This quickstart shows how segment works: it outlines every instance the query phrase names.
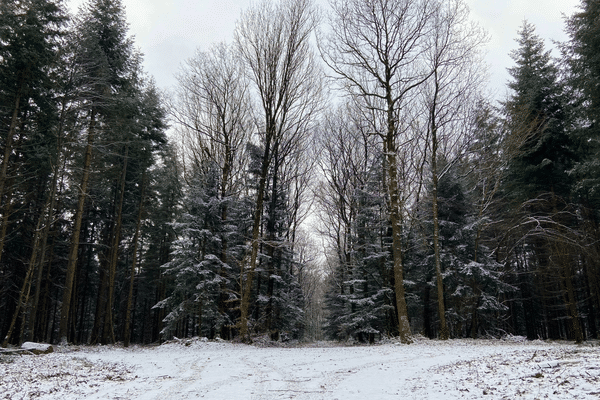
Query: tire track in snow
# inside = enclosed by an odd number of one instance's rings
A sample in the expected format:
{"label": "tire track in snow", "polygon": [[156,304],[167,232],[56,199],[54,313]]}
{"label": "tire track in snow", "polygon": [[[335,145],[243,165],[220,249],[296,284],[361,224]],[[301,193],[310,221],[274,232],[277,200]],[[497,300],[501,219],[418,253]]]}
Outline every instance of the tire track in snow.
{"label": "tire track in snow", "polygon": [[[156,347],[95,347],[69,350],[35,358],[19,358],[8,364],[0,364],[0,382],[3,372],[11,371],[15,379],[6,379],[0,393],[9,398],[26,398],[20,393],[40,393],[39,399],[121,399],[152,400],[157,399],[266,400],[356,400],[373,399],[382,400],[443,398],[448,399],[479,399],[486,390],[486,397],[495,400],[514,393],[500,384],[508,378],[519,384],[519,393],[534,395],[547,393],[552,398],[553,391],[560,390],[564,398],[592,398],[599,395],[597,385],[600,380],[600,347],[581,348],[568,344],[561,345],[546,342],[506,343],[499,341],[420,341],[409,346],[385,345],[346,347],[262,348],[230,343],[192,341],[189,346],[171,343]],[[65,364],[74,386],[56,387],[61,393],[50,394],[52,378],[47,378],[42,367],[55,365],[66,357],[79,361]],[[12,381],[19,382],[21,389],[17,392],[10,386]],[[95,367],[87,372],[76,365]],[[570,374],[567,383],[562,372]]]}

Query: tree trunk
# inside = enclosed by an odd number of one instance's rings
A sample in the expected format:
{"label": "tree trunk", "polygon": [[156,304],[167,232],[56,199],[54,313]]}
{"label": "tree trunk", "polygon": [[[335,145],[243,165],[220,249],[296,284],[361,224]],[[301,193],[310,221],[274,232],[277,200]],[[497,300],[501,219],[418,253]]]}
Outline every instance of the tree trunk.
{"label": "tree trunk", "polygon": [[[35,252],[33,252],[31,256],[27,271],[23,281],[22,287],[20,291],[18,300],[17,305],[10,324],[8,331],[2,343],[2,347],[7,347],[9,341],[14,329],[19,315],[22,309],[25,309],[27,303],[29,299],[30,290],[31,286],[31,277],[33,273],[34,269],[35,261]],[[38,229],[36,231],[34,242],[37,242],[39,239]],[[21,342],[21,335],[19,335],[18,341]],[[39,229],[39,219],[38,221],[38,227]],[[21,333],[23,328],[21,326]],[[33,247],[36,247],[35,243]]]}
{"label": "tree trunk", "polygon": [[37,322],[36,315],[37,317],[39,302],[44,266],[46,259],[46,251],[48,239],[53,217],[53,211],[56,204],[56,182],[54,179],[51,197],[51,201],[49,207],[48,207],[42,234],[41,243],[39,250],[40,255],[39,266],[37,271],[36,286],[33,303],[31,307],[29,326],[29,333],[28,340],[33,342],[35,333],[35,327]]}
{"label": "tree trunk", "polygon": [[[35,272],[38,261],[38,254],[41,258],[41,247],[40,243],[43,239],[43,235],[42,231],[46,229],[42,226],[46,221],[45,215],[51,203],[52,203],[50,194],[40,213],[34,234],[34,238],[30,257],[28,270],[31,271],[27,285],[24,302],[22,304],[24,311],[26,310],[31,291],[33,273]],[[23,338],[27,321],[30,321],[35,318],[35,311],[32,307],[29,311],[29,319],[26,320],[27,312],[23,313],[22,318],[21,329],[19,337],[19,342]],[[42,271],[42,266],[40,262],[37,275],[38,278],[37,285],[39,288],[40,279]],[[28,328],[28,338],[33,335],[31,324]]]}
{"label": "tree trunk", "polygon": [[12,191],[9,191],[5,197],[5,203],[2,208],[2,223],[0,231],[0,260],[1,260],[5,243],[7,232],[9,215],[11,214],[12,210]]}
{"label": "tree trunk", "polygon": [[[571,325],[570,328],[571,332],[576,343],[582,343],[584,339],[578,311],[575,290],[573,283],[573,269],[572,265],[573,261],[569,251],[569,245],[561,242],[556,242],[553,250],[560,268],[566,291],[566,307],[568,311]],[[558,215],[557,203],[557,199],[553,189],[552,190],[552,210],[554,215]]]}
{"label": "tree trunk", "polygon": [[104,339],[103,336],[103,325],[107,299],[106,295],[108,284],[108,259],[105,251],[100,260],[100,274],[99,278],[100,284],[97,296],[94,323],[92,330],[90,343],[95,344],[102,343]]}
{"label": "tree trunk", "polygon": [[588,263],[586,257],[584,256],[581,261],[582,265],[583,275],[586,279],[585,289],[586,291],[588,314],[589,336],[595,339],[599,339],[597,324],[597,315],[600,315],[598,306],[595,300],[596,300],[595,291],[592,289],[594,285],[596,279],[590,268],[588,267]]}
{"label": "tree trunk", "polygon": [[395,291],[399,330],[399,336],[402,343],[411,343],[411,334],[405,295],[403,279],[402,229],[402,206],[398,188],[397,158],[395,141],[396,129],[396,123],[394,113],[394,103],[392,99],[392,94],[391,87],[388,87],[387,94],[387,130],[384,143],[385,147],[384,150],[387,155],[387,176],[388,180],[387,185],[390,204],[390,216],[392,227],[392,249]]}
{"label": "tree trunk", "polygon": [[[225,233],[221,235],[221,256],[220,254],[221,265],[219,268],[219,274],[222,279],[220,280],[219,287],[220,287],[217,307],[220,315],[225,315],[227,311],[227,301],[228,299],[226,283],[227,279],[227,272],[223,266],[227,264],[228,260],[228,235]],[[230,159],[233,157],[232,154],[231,147],[227,141],[225,148],[225,160],[222,173],[221,192],[222,207],[221,212],[221,223],[224,228],[228,217],[228,209],[227,202],[223,201],[228,196],[231,165]],[[221,325],[219,334],[220,338],[227,340],[230,338],[230,327],[225,325]]]}
{"label": "tree trunk", "polygon": [[399,197],[397,192],[396,173],[396,157],[390,153],[388,154],[389,172],[389,185],[392,229],[393,231],[392,248],[394,267],[395,292],[399,325],[399,333],[401,342],[406,343],[411,343],[410,335],[411,335],[403,281],[403,265],[401,227],[402,219],[400,210]]}
{"label": "tree trunk", "polygon": [[59,333],[59,337],[60,343],[65,344],[67,343],[68,324],[69,320],[72,291],[73,284],[77,263],[79,244],[79,239],[86,197],[92,158],[92,148],[95,134],[96,116],[96,110],[92,110],[91,112],[84,163],[82,180],[79,193],[77,209],[74,218],[74,224],[68,261],[61,310]]}
{"label": "tree trunk", "polygon": [[129,288],[127,302],[126,317],[124,331],[124,347],[128,347],[130,343],[130,338],[131,334],[130,329],[133,300],[133,296],[135,276],[135,272],[137,261],[137,251],[142,218],[146,184],[146,171],[144,170],[142,177],[142,183],[139,206],[136,224],[136,228],[132,244],[133,246],[130,276]]}
{"label": "tree trunk", "polygon": [[[59,166],[60,162],[57,162],[54,168],[51,189],[47,202],[42,215],[45,216],[40,248],[40,257],[39,266],[36,279],[36,286],[33,303],[31,307],[29,323],[29,334],[27,340],[32,341],[34,340],[36,321],[37,323],[36,315],[37,317],[43,271],[46,258],[46,251],[47,243],[56,205],[57,190],[59,170]],[[60,154],[61,148],[59,139],[57,150],[58,154]],[[62,133],[62,119],[61,121],[61,126],[58,131]],[[33,251],[38,251],[35,247]],[[63,161],[66,161],[66,156]]]}
{"label": "tree trunk", "polygon": [[440,234],[439,229],[438,200],[438,190],[439,178],[437,168],[437,151],[438,147],[437,136],[436,109],[437,95],[439,91],[437,77],[437,69],[434,74],[436,87],[432,105],[430,111],[430,128],[432,148],[431,157],[432,181],[432,198],[433,226],[434,230],[433,237],[435,264],[438,305],[438,313],[440,321],[440,339],[445,340],[449,339],[449,330],[446,323],[444,297],[444,289],[441,265],[441,259],[439,238]]}
{"label": "tree trunk", "polygon": [[554,247],[554,251],[558,263],[560,263],[561,278],[564,284],[562,285],[566,293],[564,299],[570,322],[570,329],[573,340],[578,344],[583,342],[583,333],[577,307],[577,303],[573,281],[573,274],[570,257],[568,257],[568,252],[565,244],[557,243]]}
{"label": "tree trunk", "polygon": [[273,299],[275,287],[275,280],[274,275],[276,274],[275,257],[275,243],[276,235],[275,231],[276,223],[276,214],[277,200],[279,159],[278,158],[278,147],[276,146],[274,150],[274,163],[271,193],[272,191],[271,202],[268,213],[269,219],[267,224],[268,246],[269,267],[268,270],[267,292],[268,302],[265,308],[265,328],[268,333],[272,334],[274,310],[274,304]]}
{"label": "tree trunk", "polygon": [[244,282],[244,266],[242,266],[241,287],[240,322],[239,328],[240,330],[240,336],[243,341],[250,342],[248,327],[248,316],[254,275],[257,263],[259,244],[259,239],[265,191],[270,162],[271,139],[274,135],[274,128],[270,127],[266,135],[265,149],[262,160],[261,171],[257,193],[257,199],[255,203],[255,212],[253,224],[250,262]]}
{"label": "tree trunk", "polygon": [[571,322],[571,329],[574,339],[577,344],[582,343],[584,339],[577,307],[575,292],[572,280],[573,279],[572,268],[570,264],[566,263],[562,263],[562,267],[567,290],[568,308],[570,316]]}
{"label": "tree trunk", "polygon": [[0,170],[0,203],[5,196],[6,198],[2,206],[2,227],[0,233],[0,261],[1,261],[6,238],[8,224],[8,220],[11,210],[12,190],[5,194],[6,184],[8,172],[8,167],[13,147],[13,138],[18,120],[18,116],[23,88],[23,84],[21,84],[15,98],[15,104],[8,133],[6,139],[3,158]]}
{"label": "tree trunk", "polygon": [[[51,197],[49,197],[39,215],[35,230],[31,253],[26,274],[24,278],[17,305],[7,334],[2,344],[2,347],[6,347],[12,335],[16,322],[21,310],[25,311],[30,296],[32,280],[32,276],[36,266],[39,247],[41,226],[44,219],[45,211],[51,201]],[[18,342],[21,342],[26,321],[25,320],[26,313],[23,313],[20,331],[18,338]]]}
{"label": "tree trunk", "polygon": [[[18,119],[18,115],[20,107],[21,93],[21,88],[16,95],[15,104],[11,121],[5,144],[3,160],[0,169],[0,202],[4,195],[5,185],[7,178],[8,166],[10,158],[12,151],[12,145],[14,133]],[[2,205],[6,208],[6,203]],[[4,237],[1,237],[2,241],[4,240]]]}
{"label": "tree trunk", "polygon": [[122,213],[124,200],[124,196],[128,158],[128,153],[129,147],[127,146],[125,150],[122,173],[120,180],[119,196],[116,220],[113,232],[108,272],[108,290],[104,328],[104,340],[110,340],[110,343],[115,343],[113,312],[113,302],[116,273],[116,267],[118,259],[120,237],[122,222]]}

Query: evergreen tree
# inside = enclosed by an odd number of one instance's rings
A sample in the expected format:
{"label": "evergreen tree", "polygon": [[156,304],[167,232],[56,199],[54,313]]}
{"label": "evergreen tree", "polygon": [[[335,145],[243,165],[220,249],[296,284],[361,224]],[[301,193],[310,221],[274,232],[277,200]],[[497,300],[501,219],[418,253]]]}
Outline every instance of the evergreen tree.
{"label": "evergreen tree", "polygon": [[393,270],[390,257],[389,218],[385,197],[382,193],[384,169],[381,153],[376,150],[379,144],[376,137],[368,134],[367,124],[352,105],[348,105],[327,118],[322,136],[322,165],[325,181],[318,200],[325,213],[324,220],[332,249],[329,264],[331,270],[325,294],[325,304],[327,310],[325,332],[328,337],[339,340],[351,339],[362,341],[372,341],[376,338],[397,333],[397,324],[394,305]]}
{"label": "evergreen tree", "polygon": [[43,240],[42,228],[46,222],[52,198],[52,166],[57,160],[57,142],[62,134],[58,128],[57,72],[60,61],[59,51],[66,15],[59,1],[28,0],[15,2],[0,1],[0,143],[2,154],[0,170],[0,261],[0,292],[2,299],[0,305],[5,311],[6,318],[0,318],[0,333],[4,334],[2,344],[6,346],[16,332],[16,342],[21,341],[27,320],[25,311],[30,297],[35,272],[38,268],[41,244]]}
{"label": "evergreen tree", "polygon": [[[115,289],[116,269],[122,224],[122,215],[125,196],[125,185],[127,177],[128,146],[122,144],[127,142],[130,132],[139,121],[136,97],[141,95],[138,89],[141,58],[134,53],[132,41],[127,36],[127,26],[121,0],[92,0],[81,9],[72,41],[76,70],[75,83],[80,93],[79,101],[86,116],[84,155],[82,172],[75,215],[61,311],[60,340],[64,342],[68,339],[69,320],[74,322],[69,313],[72,300],[73,282],[76,274],[79,249],[79,241],[88,190],[112,189],[112,194],[107,197],[105,191],[100,198],[108,200],[109,205],[97,215],[106,212],[100,222],[103,226],[101,230],[106,251],[100,254],[100,284],[91,341],[114,342],[113,294]],[[93,152],[95,142],[105,144],[100,148],[113,151],[102,156]],[[110,182],[110,174],[91,176],[92,171],[115,171],[114,181]],[[97,178],[100,184],[90,181]],[[111,162],[116,168],[110,168]]]}
{"label": "evergreen tree", "polygon": [[542,39],[536,35],[534,26],[525,21],[519,33],[519,48],[510,54],[516,63],[515,67],[509,68],[509,72],[513,79],[508,85],[513,92],[504,105],[514,148],[511,153],[512,158],[509,167],[506,192],[520,202],[534,198],[540,194],[552,192],[559,196],[568,197],[570,188],[566,172],[572,165],[573,157],[570,139],[565,129],[568,121],[563,98],[564,91],[558,79],[558,69],[551,60],[550,52],[545,50]]}
{"label": "evergreen tree", "polygon": [[[567,170],[573,166],[574,158],[571,140],[566,129],[569,119],[565,109],[565,91],[558,79],[558,71],[544,47],[542,40],[535,34],[533,26],[526,22],[519,32],[519,47],[512,55],[516,63],[509,71],[514,80],[508,84],[514,93],[505,104],[509,139],[504,142],[510,145],[505,149],[510,155],[504,193],[511,199],[516,219],[512,223],[511,231],[515,245],[515,258],[508,254],[511,259],[521,293],[521,302],[528,338],[544,337],[544,325],[537,301],[544,300],[539,297],[548,297],[544,304],[548,306],[556,302],[556,306],[545,309],[554,311],[544,317],[556,321],[567,317],[570,321],[569,331],[578,342],[583,338],[580,326],[573,283],[575,261],[571,258],[575,255],[564,230],[565,227],[573,226],[572,213],[561,204],[567,204],[571,190]],[[550,297],[550,293],[560,292],[563,297]]]}
{"label": "evergreen tree", "polygon": [[63,33],[61,27],[67,18],[58,1],[27,0],[15,2],[4,1],[0,2],[0,76],[1,128],[4,154],[0,171],[0,194],[4,197],[7,176],[16,130],[20,124],[27,124],[23,117],[41,112],[46,113],[45,119],[56,114],[56,107],[51,90],[54,84],[50,73],[58,61],[58,47]]}
{"label": "evergreen tree", "polygon": [[597,316],[600,309],[600,238],[599,232],[600,220],[600,54],[600,28],[598,22],[600,15],[600,2],[596,0],[582,0],[579,11],[567,20],[567,31],[571,40],[562,46],[563,52],[566,63],[569,83],[573,91],[572,107],[575,121],[572,126],[572,133],[576,140],[579,158],[569,174],[575,179],[574,194],[580,207],[580,230],[585,238],[586,250],[581,258],[583,275],[587,278],[585,283],[586,305],[590,335],[596,337],[600,336],[600,321]]}
{"label": "evergreen tree", "polygon": [[159,164],[148,171],[148,186],[145,205],[145,216],[141,229],[142,240],[146,245],[138,278],[138,286],[135,311],[142,323],[133,327],[139,342],[146,343],[157,342],[161,337],[160,332],[163,328],[163,320],[166,314],[163,308],[153,308],[158,302],[163,300],[168,296],[167,287],[171,284],[170,278],[164,275],[161,266],[166,264],[171,260],[174,247],[174,243],[177,238],[173,224],[181,218],[182,209],[183,185],[180,166],[175,152],[172,146],[168,146],[160,153]]}
{"label": "evergreen tree", "polygon": [[581,11],[575,14],[567,20],[567,32],[572,39],[563,47],[570,76],[570,83],[576,92],[574,105],[578,119],[575,126],[579,146],[578,151],[583,157],[576,165],[572,172],[577,179],[576,187],[579,192],[583,192],[597,203],[600,195],[600,99],[600,57],[598,49],[600,48],[600,28],[597,21],[600,16],[600,3],[596,0],[582,0]]}
{"label": "evergreen tree", "polygon": [[486,245],[477,241],[478,219],[474,214],[471,200],[468,196],[458,175],[458,168],[452,168],[440,179],[439,186],[440,206],[439,211],[440,223],[441,257],[446,268],[444,272],[444,282],[448,302],[447,313],[451,334],[455,337],[476,337],[481,333],[495,333],[497,325],[495,319],[508,309],[502,302],[503,294],[514,289],[505,283],[501,264],[492,258],[492,252]]}
{"label": "evergreen tree", "polygon": [[173,281],[173,290],[169,297],[156,305],[169,311],[165,319],[166,324],[163,334],[168,337],[174,334],[185,336],[199,335],[213,337],[226,325],[232,325],[231,317],[218,308],[221,288],[231,288],[232,284],[231,267],[221,261],[222,250],[220,238],[225,228],[222,223],[220,211],[223,203],[219,196],[220,176],[218,168],[209,166],[205,171],[198,171],[190,185],[189,190],[184,201],[185,209],[180,222],[175,223],[174,227],[179,237],[175,242],[171,261],[162,266]]}
{"label": "evergreen tree", "polygon": [[[502,265],[493,258],[493,252],[487,244],[495,245],[493,241],[484,240],[484,234],[488,234],[485,224],[487,215],[479,213],[473,190],[467,189],[469,184],[468,175],[465,171],[472,171],[472,167],[466,159],[462,159],[450,166],[444,158],[440,158],[437,163],[445,172],[438,181],[438,212],[441,271],[444,289],[445,313],[450,337],[477,337],[481,334],[494,334],[500,332],[502,328],[498,323],[499,316],[506,312],[506,306],[502,302],[505,294],[514,289],[506,284]],[[430,206],[432,199],[429,182],[424,199],[417,205],[416,222],[409,239],[411,244],[407,257],[407,280],[415,283],[410,287],[411,313],[415,326],[421,327],[424,335],[432,339],[439,335],[436,311],[436,290],[435,255],[433,247],[433,236],[434,232]]]}
{"label": "evergreen tree", "polygon": [[[372,342],[377,338],[392,334],[395,330],[395,325],[390,317],[395,312],[393,304],[394,294],[390,277],[393,271],[389,251],[389,243],[384,239],[387,229],[387,213],[382,212],[386,208],[384,199],[380,192],[381,183],[381,170],[375,164],[367,176],[366,183],[354,189],[352,196],[352,204],[356,207],[348,239],[349,245],[348,263],[342,266],[345,275],[339,277],[338,284],[344,286],[342,291],[330,292],[333,288],[327,292],[329,314],[327,327],[330,337],[338,339],[352,338],[361,342]],[[341,302],[337,307],[335,302]],[[335,310],[341,306],[342,310]]]}

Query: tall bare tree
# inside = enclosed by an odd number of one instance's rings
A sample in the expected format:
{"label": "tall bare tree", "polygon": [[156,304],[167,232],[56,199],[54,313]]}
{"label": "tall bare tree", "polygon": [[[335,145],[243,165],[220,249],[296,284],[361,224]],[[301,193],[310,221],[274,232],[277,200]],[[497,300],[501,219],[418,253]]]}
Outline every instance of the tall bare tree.
{"label": "tall bare tree", "polygon": [[[222,43],[213,46],[207,51],[200,51],[186,63],[178,77],[177,102],[171,106],[171,113],[177,124],[186,165],[196,174],[200,171],[207,173],[206,169],[217,167],[219,175],[220,220],[224,226],[229,218],[229,199],[238,197],[242,190],[243,176],[248,164],[248,158],[245,147],[249,139],[252,126],[252,105],[248,88],[249,82],[238,54],[232,46]],[[222,277],[228,274],[223,267],[233,261],[228,259],[229,235],[223,232],[220,236],[221,248],[219,258],[222,263],[219,272]],[[224,314],[229,298],[225,289],[225,279],[222,279],[218,302],[219,312]],[[222,337],[230,337],[229,326],[222,326],[221,332]],[[186,180],[194,183],[194,177],[188,172]]]}
{"label": "tall bare tree", "polygon": [[262,114],[257,120],[258,144],[262,154],[258,184],[256,190],[256,197],[249,257],[242,271],[240,315],[239,327],[241,338],[248,340],[248,319],[253,281],[258,259],[261,223],[269,170],[280,148],[285,148],[285,142],[307,132],[315,118],[315,112],[320,105],[321,73],[311,48],[310,38],[317,24],[317,14],[311,0],[284,0],[277,4],[270,1],[264,1],[243,13],[235,32],[235,42],[253,84],[261,109],[256,114]]}
{"label": "tall bare tree", "polygon": [[[440,339],[449,339],[449,330],[446,323],[440,245],[440,228],[438,212],[438,191],[439,179],[447,171],[466,149],[477,105],[480,97],[478,92],[483,83],[485,75],[481,73],[483,69],[479,49],[486,39],[485,33],[476,25],[469,21],[469,10],[463,0],[452,0],[438,3],[432,15],[433,28],[428,38],[427,61],[433,75],[422,88],[424,104],[427,114],[426,138],[429,153],[432,188],[433,240],[438,301],[438,311],[440,322]],[[444,170],[440,170],[438,158],[446,160]]]}
{"label": "tall bare tree", "polygon": [[436,4],[429,0],[331,0],[332,13],[329,18],[330,32],[319,42],[326,63],[333,69],[346,89],[363,103],[363,107],[379,117],[380,123],[374,118],[374,133],[381,136],[387,165],[387,190],[392,228],[392,249],[394,265],[395,294],[401,342],[410,342],[410,329],[403,280],[403,255],[402,234],[404,199],[400,192],[404,189],[399,178],[399,172],[406,160],[397,158],[407,153],[401,149],[400,137],[404,141],[409,141],[410,123],[403,115],[405,108],[418,87],[424,84],[433,73],[426,63],[426,51],[427,39],[433,27],[432,20]]}
{"label": "tall bare tree", "polygon": [[240,182],[239,174],[243,171],[246,161],[243,152],[251,127],[251,114],[252,110],[249,95],[248,82],[244,74],[243,66],[233,48],[223,43],[211,47],[208,51],[200,51],[192,58],[188,60],[178,78],[177,103],[172,105],[171,113],[177,123],[186,163],[199,167],[205,159],[217,164],[221,172],[221,196],[225,197],[236,191]]}

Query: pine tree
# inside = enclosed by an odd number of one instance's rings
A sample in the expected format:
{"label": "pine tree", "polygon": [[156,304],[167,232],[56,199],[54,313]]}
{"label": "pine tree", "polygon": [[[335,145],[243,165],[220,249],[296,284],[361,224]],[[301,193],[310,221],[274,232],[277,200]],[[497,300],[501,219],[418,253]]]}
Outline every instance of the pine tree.
{"label": "pine tree", "polygon": [[1,86],[0,93],[2,105],[2,126],[4,154],[0,171],[0,194],[4,197],[8,169],[17,125],[25,123],[21,118],[37,107],[42,111],[55,114],[52,98],[46,95],[53,84],[48,72],[58,60],[57,48],[61,34],[61,26],[65,21],[64,11],[56,1],[29,0],[16,2],[3,1],[0,5],[0,80]]}
{"label": "pine tree", "polygon": [[563,47],[570,76],[570,83],[576,92],[575,110],[579,119],[575,125],[576,129],[575,133],[579,141],[578,152],[582,154],[582,159],[575,167],[572,172],[577,178],[576,190],[584,192],[593,199],[597,199],[600,194],[600,165],[598,161],[600,152],[600,89],[600,61],[598,53],[600,46],[600,29],[598,25],[598,19],[600,15],[600,3],[596,0],[582,0],[581,11],[575,14],[567,20],[567,32],[572,39]]}
{"label": "pine tree", "polygon": [[368,341],[372,343],[376,337],[382,338],[395,332],[394,324],[389,322],[389,314],[394,312],[393,299],[393,289],[389,277],[392,272],[387,241],[383,239],[387,230],[387,213],[381,211],[386,209],[384,197],[380,193],[382,182],[380,163],[375,162],[366,173],[365,182],[354,189],[352,204],[356,207],[351,228],[350,245],[350,265],[346,265],[346,276],[342,284],[346,286],[346,294],[341,297],[345,300],[347,309],[343,318],[343,322],[339,329],[347,335],[361,342]]}
{"label": "pine tree", "polygon": [[446,267],[444,281],[447,292],[449,324],[453,337],[471,337],[476,338],[479,332],[493,332],[495,327],[495,318],[507,310],[506,306],[501,302],[502,294],[512,290],[511,286],[504,283],[502,269],[502,265],[492,258],[492,253],[486,245],[477,241],[478,218],[473,209],[471,200],[468,196],[458,175],[458,168],[453,168],[440,179],[439,193],[440,197],[440,234],[442,245],[442,258]]}
{"label": "pine tree", "polygon": [[545,50],[542,39],[536,35],[532,24],[525,22],[519,33],[519,48],[511,53],[511,57],[516,61],[516,66],[508,69],[513,79],[508,85],[513,93],[504,104],[508,120],[510,135],[515,137],[513,142],[516,147],[511,159],[507,181],[511,183],[506,192],[511,192],[516,199],[522,201],[534,198],[539,194],[553,192],[559,196],[568,197],[570,189],[566,172],[572,165],[573,157],[570,138],[565,130],[567,119],[563,97],[563,89],[558,79],[558,69],[551,60],[550,52]]}
{"label": "pine tree", "polygon": [[[42,231],[51,202],[52,164],[56,161],[57,153],[56,142],[62,133],[58,131],[57,71],[60,60],[58,49],[66,19],[65,13],[59,2],[51,1],[30,0],[15,2],[4,1],[0,3],[0,137],[3,155],[0,167],[0,260],[6,261],[0,264],[0,292],[3,298],[16,298],[18,302],[0,302],[8,318],[0,320],[0,332],[8,332],[1,343],[6,346],[13,335],[18,316],[22,316],[16,341],[21,341],[27,320],[25,310],[30,297],[34,273],[38,267],[42,237]],[[18,293],[9,296],[6,292],[11,284],[21,288]],[[11,236],[10,254],[6,254],[9,231]],[[8,231],[12,220],[21,222]]]}
{"label": "pine tree", "polygon": [[164,300],[169,294],[167,291],[171,278],[164,275],[161,266],[166,264],[171,260],[177,238],[173,224],[181,218],[182,211],[183,185],[181,167],[173,146],[168,146],[160,152],[159,166],[148,171],[148,186],[145,206],[146,214],[141,233],[143,240],[147,245],[138,278],[137,305],[135,312],[141,320],[141,324],[134,328],[139,342],[150,343],[159,341],[164,326],[163,321],[166,315],[165,310],[161,308],[153,308],[157,303]]}
{"label": "pine tree", "polygon": [[[527,325],[527,337],[534,338],[541,334],[536,326],[542,326],[540,314],[534,302],[549,293],[559,291],[564,293],[563,308],[571,323],[570,331],[577,342],[583,338],[578,315],[576,294],[573,287],[574,265],[572,258],[575,254],[564,228],[573,225],[572,213],[561,204],[568,204],[571,186],[566,171],[572,167],[574,159],[571,140],[566,130],[569,119],[565,109],[564,89],[558,79],[558,70],[551,60],[550,53],[544,50],[543,41],[535,34],[533,25],[525,22],[519,33],[519,49],[511,53],[517,65],[509,70],[514,80],[508,84],[513,93],[505,104],[510,139],[505,142],[513,146],[506,149],[511,155],[504,192],[512,199],[515,215],[520,218],[513,223],[521,238],[515,238],[519,243],[522,260],[513,259],[515,267],[523,269],[531,275],[518,274],[523,298],[522,305]],[[532,296],[533,291],[541,289],[538,296]],[[559,313],[550,317],[556,320],[561,318]],[[544,304],[549,304],[556,300],[552,299]]]}
{"label": "pine tree", "polygon": [[[173,291],[168,298],[159,303],[156,307],[165,308],[169,312],[165,318],[166,325],[163,332],[166,338],[173,335],[188,336],[200,335],[214,337],[216,332],[220,332],[223,325],[233,325],[230,316],[218,309],[221,287],[231,287],[230,267],[221,261],[222,245],[220,238],[225,228],[222,223],[220,210],[222,206],[219,195],[220,177],[218,168],[212,163],[203,171],[197,171],[184,201],[186,212],[182,215],[182,219],[174,225],[179,237],[175,242],[171,261],[162,266],[166,274],[173,278]],[[226,270],[226,274],[220,273]]]}
{"label": "pine tree", "polygon": [[[61,343],[67,341],[73,285],[77,264],[79,245],[79,238],[90,177],[94,143],[98,136],[107,131],[107,125],[119,133],[119,122],[126,120],[128,116],[119,113],[130,109],[131,102],[127,101],[127,95],[135,85],[135,74],[138,70],[139,58],[134,57],[131,40],[127,38],[127,29],[124,12],[120,0],[91,0],[82,11],[78,21],[73,43],[78,72],[76,81],[81,93],[80,100],[88,113],[86,139],[81,180],[75,216],[61,311],[60,336]],[[94,325],[94,341],[98,337],[99,321],[106,315],[102,337],[103,341],[114,341],[111,312],[103,308],[99,300],[97,306],[96,321]],[[106,278],[102,280],[99,296],[103,296],[105,284],[110,294],[114,288],[114,261],[110,261]],[[107,243],[113,255],[109,260],[114,260],[116,249],[114,243]],[[111,308],[113,296],[109,295],[106,301],[106,307]],[[113,230],[113,237],[118,240],[117,232]],[[115,221],[117,231],[119,221]],[[124,164],[123,169],[126,174],[126,168]],[[121,178],[123,185],[125,177]],[[124,194],[121,190],[122,199]]]}
{"label": "pine tree", "polygon": [[569,172],[570,176],[575,180],[574,195],[580,207],[579,213],[583,216],[580,230],[584,233],[587,250],[582,258],[583,273],[587,278],[584,290],[587,294],[587,313],[589,320],[590,335],[597,337],[600,333],[600,322],[596,316],[600,307],[600,267],[599,258],[600,252],[598,227],[600,223],[600,72],[600,28],[598,22],[600,15],[600,2],[596,0],[582,0],[580,10],[568,19],[566,30],[570,37],[570,41],[564,44],[562,48],[568,75],[568,81],[573,91],[572,109],[576,119],[572,127],[572,132],[577,144],[577,153],[580,157]]}
{"label": "pine tree", "polygon": [[327,118],[323,128],[322,140],[321,163],[325,179],[318,202],[323,209],[324,221],[332,253],[328,261],[331,271],[327,281],[325,304],[327,310],[325,332],[328,337],[339,340],[352,339],[362,341],[372,341],[376,338],[398,333],[394,306],[393,271],[390,258],[389,219],[385,197],[382,193],[384,172],[383,157],[378,149],[379,139],[368,132],[368,123],[360,117],[355,105],[346,105]]}

